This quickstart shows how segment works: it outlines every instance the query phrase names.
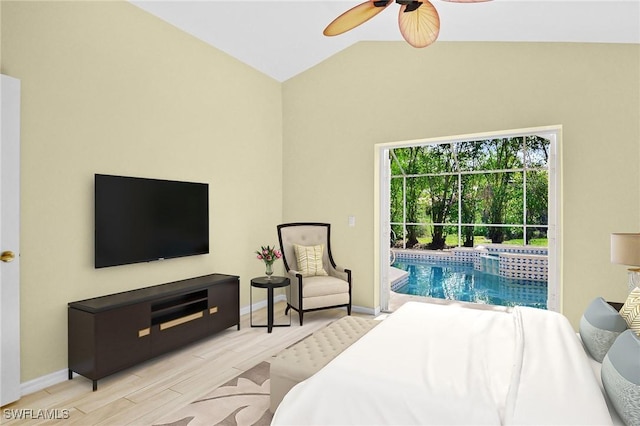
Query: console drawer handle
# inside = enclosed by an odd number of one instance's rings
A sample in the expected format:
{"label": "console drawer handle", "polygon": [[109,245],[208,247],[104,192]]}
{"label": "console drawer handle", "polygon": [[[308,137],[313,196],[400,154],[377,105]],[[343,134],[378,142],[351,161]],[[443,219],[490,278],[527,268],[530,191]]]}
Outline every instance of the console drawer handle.
{"label": "console drawer handle", "polygon": [[203,317],[203,311],[201,311],[196,313],[179,318],[160,324],[160,331],[164,330],[198,319]]}
{"label": "console drawer handle", "polygon": [[140,338],[146,336],[150,334],[150,328],[146,328],[138,331],[138,337]]}
{"label": "console drawer handle", "polygon": [[218,312],[218,307],[216,306],[209,308],[209,314],[214,314]]}

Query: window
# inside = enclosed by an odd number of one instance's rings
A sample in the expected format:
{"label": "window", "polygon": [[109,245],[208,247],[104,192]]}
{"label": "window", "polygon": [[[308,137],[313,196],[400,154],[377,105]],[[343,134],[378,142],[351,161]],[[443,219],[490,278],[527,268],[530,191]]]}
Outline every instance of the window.
{"label": "window", "polygon": [[550,138],[532,134],[528,135],[476,140],[433,143],[389,149],[391,171],[390,192],[390,204],[391,244],[396,247],[438,250],[457,246],[472,247],[483,243],[547,246],[548,220]]}

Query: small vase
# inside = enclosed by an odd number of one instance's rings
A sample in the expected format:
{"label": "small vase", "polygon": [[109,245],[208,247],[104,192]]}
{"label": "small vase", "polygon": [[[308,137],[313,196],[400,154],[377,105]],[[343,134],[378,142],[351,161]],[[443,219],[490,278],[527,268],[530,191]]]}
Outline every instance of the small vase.
{"label": "small vase", "polygon": [[266,263],[265,265],[266,269],[265,273],[267,277],[268,280],[271,280],[271,276],[273,273],[273,268],[271,263]]}

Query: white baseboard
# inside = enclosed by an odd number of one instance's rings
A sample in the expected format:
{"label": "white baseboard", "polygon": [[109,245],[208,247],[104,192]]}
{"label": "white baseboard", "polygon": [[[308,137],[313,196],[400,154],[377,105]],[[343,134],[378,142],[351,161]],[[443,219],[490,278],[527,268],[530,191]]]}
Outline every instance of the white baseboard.
{"label": "white baseboard", "polygon": [[[265,299],[258,302],[254,303],[250,306],[248,305],[240,309],[240,315],[244,315],[248,314],[252,311],[256,311],[263,308],[267,308],[267,300]],[[274,295],[274,303],[277,303],[281,301],[286,301],[286,294]]]}
{"label": "white baseboard", "polygon": [[[22,396],[33,393],[63,382],[68,379],[68,369],[63,369],[20,384],[20,391]],[[244,315],[248,314],[252,311],[256,311],[267,306],[267,299],[254,303],[250,307],[249,305],[245,306],[240,309],[240,315]],[[379,307],[375,308],[370,308],[355,305],[351,307],[354,312],[377,316],[380,312]],[[283,294],[274,296],[274,302],[286,301],[286,295]],[[75,372],[72,377],[78,376]]]}
{"label": "white baseboard", "polygon": [[[20,384],[20,392],[22,396],[36,392],[65,381],[68,380],[68,369],[63,369]],[[74,373],[74,378],[78,375]]]}
{"label": "white baseboard", "polygon": [[[380,313],[380,307],[372,308],[353,305],[351,310],[354,312],[376,316]],[[248,305],[240,309],[240,314],[243,315],[249,314],[251,310],[255,311],[266,307],[267,303],[266,299],[261,301],[254,303],[251,307]],[[274,296],[274,303],[277,303],[281,301],[286,301],[286,295],[282,294]]]}
{"label": "white baseboard", "polygon": [[376,316],[380,313],[380,308],[379,306],[375,308],[371,308],[353,305],[352,307],[352,311],[354,312],[371,315]]}

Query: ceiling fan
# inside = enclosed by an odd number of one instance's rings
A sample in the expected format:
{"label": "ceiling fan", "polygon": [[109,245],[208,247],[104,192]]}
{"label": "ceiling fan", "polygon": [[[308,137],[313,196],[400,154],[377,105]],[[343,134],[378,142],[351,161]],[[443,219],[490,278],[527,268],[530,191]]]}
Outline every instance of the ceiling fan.
{"label": "ceiling fan", "polygon": [[[401,5],[398,20],[399,29],[403,37],[411,46],[419,48],[428,46],[437,39],[440,27],[440,20],[436,8],[427,0],[420,1],[412,0],[395,0],[396,3]],[[354,28],[374,17],[392,3],[392,0],[368,0],[346,11],[331,22],[322,33],[326,36],[333,36],[341,34]],[[444,0],[449,2],[464,3],[482,2],[491,0]]]}

